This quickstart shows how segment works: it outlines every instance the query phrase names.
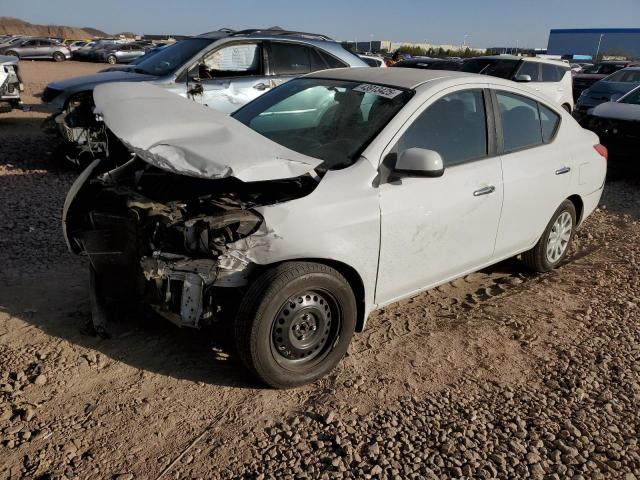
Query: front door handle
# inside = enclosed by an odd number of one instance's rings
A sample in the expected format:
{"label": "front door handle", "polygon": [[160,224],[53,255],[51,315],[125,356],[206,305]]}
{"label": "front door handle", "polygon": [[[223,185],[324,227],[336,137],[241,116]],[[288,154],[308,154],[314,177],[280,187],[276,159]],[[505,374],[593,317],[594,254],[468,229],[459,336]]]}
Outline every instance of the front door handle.
{"label": "front door handle", "polygon": [[473,195],[476,197],[490,194],[494,192],[495,192],[495,186],[487,186],[473,192]]}
{"label": "front door handle", "polygon": [[556,170],[555,174],[558,175],[560,175],[568,173],[571,171],[571,168],[566,166]]}
{"label": "front door handle", "polygon": [[257,90],[263,91],[268,89],[272,87],[268,84],[264,83],[258,83],[254,85],[253,88]]}

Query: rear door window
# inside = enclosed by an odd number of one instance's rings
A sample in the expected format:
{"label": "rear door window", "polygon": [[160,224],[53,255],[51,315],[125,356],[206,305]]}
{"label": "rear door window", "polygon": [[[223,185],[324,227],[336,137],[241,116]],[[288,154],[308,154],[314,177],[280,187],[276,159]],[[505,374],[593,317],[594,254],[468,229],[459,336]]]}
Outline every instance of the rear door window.
{"label": "rear door window", "polygon": [[496,93],[502,125],[503,136],[504,140],[504,149],[506,153],[543,144],[542,132],[539,111],[537,102],[529,98],[519,95],[500,91]]}
{"label": "rear door window", "polygon": [[554,137],[560,122],[560,116],[555,112],[549,108],[539,103],[539,109],[541,121],[543,141],[545,143],[549,143]]}
{"label": "rear door window", "polygon": [[274,74],[279,75],[299,75],[309,73],[311,69],[310,48],[302,45],[272,42],[270,52],[270,60],[272,68]]}

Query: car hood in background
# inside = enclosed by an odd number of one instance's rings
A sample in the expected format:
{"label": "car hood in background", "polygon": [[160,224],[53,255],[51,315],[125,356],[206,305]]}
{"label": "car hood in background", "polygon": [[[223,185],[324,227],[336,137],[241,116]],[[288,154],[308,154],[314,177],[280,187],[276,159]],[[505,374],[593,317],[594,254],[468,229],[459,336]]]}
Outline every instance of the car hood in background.
{"label": "car hood in background", "polygon": [[0,65],[17,65],[19,61],[19,57],[12,56],[0,55]]}
{"label": "car hood in background", "polygon": [[75,90],[79,88],[92,88],[97,85],[105,83],[116,82],[129,82],[152,81],[158,77],[151,75],[143,74],[127,71],[111,71],[90,75],[73,77],[68,79],[52,82],[47,86],[60,91],[71,90]]}
{"label": "car hood in background", "polygon": [[323,161],[293,151],[266,138],[230,116],[181,97],[162,88],[146,83],[113,83],[98,86],[94,91],[95,113],[101,115],[107,127],[133,152],[148,163],[164,170],[196,177],[214,179],[232,176],[246,182],[269,180],[297,177],[310,172]]}
{"label": "car hood in background", "polygon": [[640,105],[616,102],[606,102],[608,103],[603,103],[592,109],[589,113],[593,116],[612,119],[621,120],[640,121]]}

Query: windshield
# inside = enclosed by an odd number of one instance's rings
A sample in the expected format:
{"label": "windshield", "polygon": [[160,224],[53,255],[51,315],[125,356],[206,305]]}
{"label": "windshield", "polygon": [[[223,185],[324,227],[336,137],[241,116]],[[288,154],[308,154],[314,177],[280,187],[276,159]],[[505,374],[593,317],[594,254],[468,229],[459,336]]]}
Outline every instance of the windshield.
{"label": "windshield", "polygon": [[632,91],[621,99],[618,101],[621,103],[640,105],[640,87]]}
{"label": "windshield", "polygon": [[477,59],[469,60],[464,63],[460,69],[462,72],[482,74],[507,79],[512,79],[515,74],[515,71],[520,61],[512,59],[485,59],[479,58]]}
{"label": "windshield", "polygon": [[138,72],[152,75],[163,76],[174,72],[202,50],[215,41],[215,39],[203,38],[191,38],[179,42],[163,49],[157,53],[141,61],[136,66],[135,70]]}
{"label": "windshield", "polygon": [[634,70],[624,69],[612,74],[604,80],[610,82],[635,83],[640,82],[640,70]]}
{"label": "windshield", "polygon": [[393,87],[385,87],[367,83],[305,78],[291,81],[260,97],[234,113],[233,117],[269,139],[302,154],[323,160],[322,168],[330,170],[344,168],[353,164],[372,140],[409,100],[414,93],[407,90]]}

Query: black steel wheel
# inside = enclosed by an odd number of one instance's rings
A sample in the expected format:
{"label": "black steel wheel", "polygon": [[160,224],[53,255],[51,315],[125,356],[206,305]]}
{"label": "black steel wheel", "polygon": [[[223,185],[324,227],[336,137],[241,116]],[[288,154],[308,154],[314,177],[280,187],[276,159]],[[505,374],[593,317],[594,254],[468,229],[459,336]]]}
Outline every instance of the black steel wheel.
{"label": "black steel wheel", "polygon": [[235,326],[237,347],[241,359],[252,372],[265,383],[276,388],[287,388],[312,382],[330,372],[345,354],[354,331],[357,315],[356,301],[349,283],[338,271],[326,265],[309,262],[288,262],[267,271],[255,280],[247,292],[239,308]]}

